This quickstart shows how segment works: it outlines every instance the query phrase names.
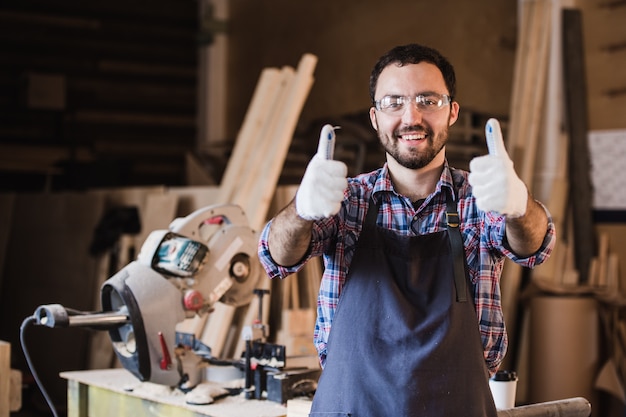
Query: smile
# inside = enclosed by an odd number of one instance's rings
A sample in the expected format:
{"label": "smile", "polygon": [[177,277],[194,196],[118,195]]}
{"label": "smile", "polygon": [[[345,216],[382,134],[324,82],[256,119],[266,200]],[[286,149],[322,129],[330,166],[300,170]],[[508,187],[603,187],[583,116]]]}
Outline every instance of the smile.
{"label": "smile", "polygon": [[420,134],[414,133],[416,134],[408,134],[400,135],[399,138],[406,141],[411,141],[422,140],[426,138],[426,135],[424,134]]}

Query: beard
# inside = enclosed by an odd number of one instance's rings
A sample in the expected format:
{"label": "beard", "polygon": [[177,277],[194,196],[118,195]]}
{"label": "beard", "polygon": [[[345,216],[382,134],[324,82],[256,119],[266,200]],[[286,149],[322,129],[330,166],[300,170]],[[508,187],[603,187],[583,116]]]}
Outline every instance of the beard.
{"label": "beard", "polygon": [[[421,124],[416,126],[406,127],[393,133],[392,137],[386,136],[379,131],[378,133],[379,139],[386,153],[392,157],[402,166],[409,169],[419,169],[426,166],[436,157],[446,144],[448,139],[448,124],[439,132],[436,135],[430,126]],[[421,132],[426,135],[425,140],[428,146],[424,149],[409,148],[408,150],[400,148],[397,137],[405,131]]]}

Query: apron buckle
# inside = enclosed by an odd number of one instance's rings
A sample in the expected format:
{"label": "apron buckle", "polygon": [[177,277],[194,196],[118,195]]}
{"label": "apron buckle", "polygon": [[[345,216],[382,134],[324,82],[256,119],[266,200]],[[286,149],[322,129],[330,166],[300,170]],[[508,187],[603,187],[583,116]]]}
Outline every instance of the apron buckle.
{"label": "apron buckle", "polygon": [[446,221],[448,226],[451,227],[455,228],[459,227],[460,222],[458,213],[456,213],[446,212]]}

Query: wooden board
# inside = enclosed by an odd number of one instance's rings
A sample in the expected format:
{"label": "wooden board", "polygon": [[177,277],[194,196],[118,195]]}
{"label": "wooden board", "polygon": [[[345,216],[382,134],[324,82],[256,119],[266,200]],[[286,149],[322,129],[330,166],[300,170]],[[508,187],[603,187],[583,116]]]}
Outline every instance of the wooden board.
{"label": "wooden board", "polygon": [[[287,66],[279,70],[269,68],[263,71],[230,160],[220,186],[220,202],[238,204],[247,215],[251,229],[259,231],[266,221],[271,202],[300,113],[313,83],[313,72],[318,59],[313,54],[304,54],[296,70]],[[243,350],[243,341],[239,334],[241,325],[251,324],[257,317],[259,309],[259,298],[255,297],[248,306],[239,307],[237,312],[232,306],[219,306],[209,319],[209,325],[213,330],[206,335],[211,338],[206,343],[226,356],[235,355]],[[263,323],[269,322],[270,297],[263,297]],[[270,289],[269,280],[261,279],[257,288]],[[229,346],[223,346],[227,339]]]}
{"label": "wooden board", "polygon": [[587,141],[588,129],[586,74],[585,68],[582,17],[581,11],[577,9],[564,9],[563,14],[563,43],[566,95],[568,129],[570,139],[569,164],[570,186],[570,199],[573,217],[576,222],[574,229],[574,247],[576,267],[580,275],[580,283],[587,283],[590,264],[596,250],[596,241],[593,229],[593,220],[591,204],[593,200],[592,195],[590,154]]}
{"label": "wooden board", "polygon": [[10,412],[9,407],[9,402],[10,382],[9,378],[10,370],[10,344],[0,340],[0,417],[8,417]]}
{"label": "wooden board", "polygon": [[9,417],[10,413],[21,409],[22,401],[22,375],[19,370],[11,369],[11,347],[10,343],[0,340],[0,417]]}

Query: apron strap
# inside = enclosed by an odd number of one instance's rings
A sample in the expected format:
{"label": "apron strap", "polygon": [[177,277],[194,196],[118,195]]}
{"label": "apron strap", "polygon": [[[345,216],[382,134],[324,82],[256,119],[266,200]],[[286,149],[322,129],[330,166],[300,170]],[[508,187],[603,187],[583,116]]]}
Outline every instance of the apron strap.
{"label": "apron strap", "polygon": [[454,261],[454,275],[457,298],[457,302],[467,302],[467,275],[465,267],[465,259],[463,241],[460,229],[460,217],[457,210],[456,201],[452,198],[450,188],[446,188],[448,191],[446,201],[447,206],[446,219],[448,233],[450,240],[452,253]]}

